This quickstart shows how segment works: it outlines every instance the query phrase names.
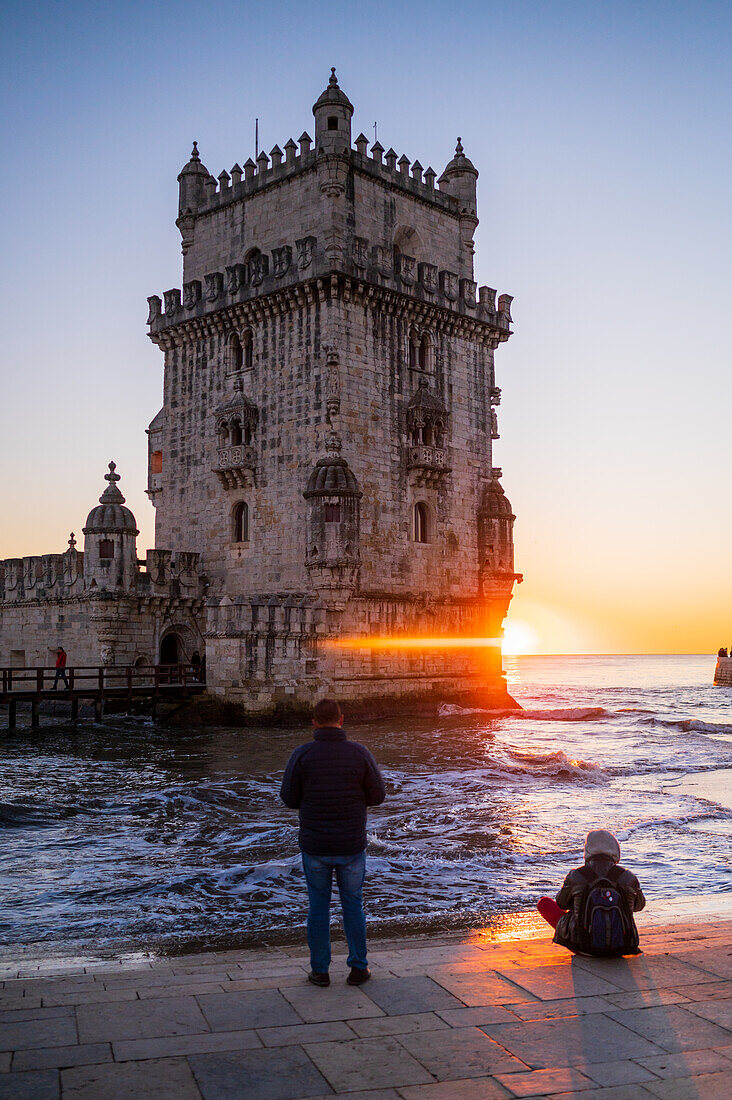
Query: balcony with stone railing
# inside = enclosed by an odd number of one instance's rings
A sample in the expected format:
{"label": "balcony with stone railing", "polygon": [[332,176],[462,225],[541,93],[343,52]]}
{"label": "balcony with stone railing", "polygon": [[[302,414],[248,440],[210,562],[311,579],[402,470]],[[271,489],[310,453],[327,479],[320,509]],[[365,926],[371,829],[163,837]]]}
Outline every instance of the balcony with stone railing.
{"label": "balcony with stone railing", "polygon": [[216,452],[216,459],[214,471],[222,485],[226,488],[246,488],[254,485],[254,474],[256,466],[256,459],[255,448],[250,445],[232,445],[225,447],[219,447]]}
{"label": "balcony with stone railing", "polygon": [[418,484],[435,484],[452,469],[447,465],[447,452],[444,447],[418,444],[407,446],[407,467],[409,471],[416,475]]}

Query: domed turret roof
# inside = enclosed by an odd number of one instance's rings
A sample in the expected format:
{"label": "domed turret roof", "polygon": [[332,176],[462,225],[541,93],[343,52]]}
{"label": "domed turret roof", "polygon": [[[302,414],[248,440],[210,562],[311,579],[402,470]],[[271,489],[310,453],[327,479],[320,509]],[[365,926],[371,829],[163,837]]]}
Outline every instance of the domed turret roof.
{"label": "domed turret roof", "polygon": [[89,512],[83,532],[86,535],[96,533],[127,533],[135,535],[139,534],[133,513],[124,505],[125,499],[116,484],[121,479],[116,473],[116,465],[113,461],[109,463],[109,473],[104,476],[109,483],[99,499],[99,504]]}
{"label": "domed turret roof", "polygon": [[452,160],[448,163],[441,178],[448,178],[460,174],[471,174],[477,179],[479,174],[477,170],[470,159],[464,155],[463,147],[459,136],[456,145],[455,155]]}
{"label": "domed turret roof", "polygon": [[303,495],[307,499],[320,495],[362,496],[358,483],[346,460],[339,456],[341,444],[335,433],[331,433],[326,444],[328,452],[327,456],[318,460],[309,477],[307,487]]}
{"label": "domed turret roof", "polygon": [[501,518],[505,517],[514,518],[511,505],[506,495],[498,477],[494,475],[484,494],[480,513],[485,517]]}
{"label": "domed turret roof", "polygon": [[184,166],[178,177],[179,181],[182,175],[201,175],[207,179],[210,174],[208,169],[202,164],[198,150],[196,141],[194,141],[189,162]]}
{"label": "domed turret roof", "polygon": [[340,88],[335,73],[335,66],[331,70],[331,75],[328,85],[317,100],[312,109],[314,114],[323,107],[334,105],[342,106],[348,108],[352,113],[354,108],[347,96]]}

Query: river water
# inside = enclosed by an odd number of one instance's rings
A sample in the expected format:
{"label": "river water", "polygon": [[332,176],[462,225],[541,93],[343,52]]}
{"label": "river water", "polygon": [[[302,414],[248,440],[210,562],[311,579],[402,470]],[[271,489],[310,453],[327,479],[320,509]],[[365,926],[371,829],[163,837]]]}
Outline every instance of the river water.
{"label": "river water", "polygon": [[[649,911],[674,916],[732,912],[732,689],[712,687],[713,656],[505,658],[510,690],[525,709],[509,716],[444,706],[439,717],[352,725],[348,734],[370,747],[385,772],[388,801],[370,814],[366,905],[371,929],[391,934],[489,926],[504,914],[529,911],[538,895],[556,892],[567,870],[581,861],[582,838],[589,827],[608,827],[619,837],[624,863],[637,873],[649,899]],[[306,894],[297,851],[296,815],[278,802],[279,781],[288,755],[308,734],[300,730],[215,728],[165,731],[143,719],[109,718],[101,725],[57,726],[33,736],[26,730],[0,740],[0,938],[5,956],[27,949],[46,953],[202,949],[300,938],[306,912]]]}

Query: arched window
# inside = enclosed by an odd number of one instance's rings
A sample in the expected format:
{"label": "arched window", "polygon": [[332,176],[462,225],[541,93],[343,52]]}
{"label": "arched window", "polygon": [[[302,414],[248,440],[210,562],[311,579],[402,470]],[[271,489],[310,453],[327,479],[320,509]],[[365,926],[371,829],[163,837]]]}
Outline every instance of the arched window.
{"label": "arched window", "polygon": [[151,452],[150,467],[150,472],[153,474],[158,474],[162,472],[163,462],[163,457],[161,449]]}
{"label": "arched window", "polygon": [[241,501],[235,505],[233,512],[233,533],[235,542],[244,542],[249,541],[249,514],[248,503]]}
{"label": "arched window", "polygon": [[232,334],[229,339],[228,348],[228,367],[230,372],[240,371],[242,368],[244,355],[241,342],[237,334]]}
{"label": "arched window", "polygon": [[110,539],[101,539],[99,543],[99,558],[102,560],[109,560],[114,558],[114,541]]}
{"label": "arched window", "polygon": [[425,333],[421,339],[419,345],[418,358],[419,370],[431,370],[431,353],[432,347],[430,337]]}
{"label": "arched window", "polygon": [[243,335],[243,365],[244,369],[251,369],[253,365],[253,338],[251,330],[247,330]]}
{"label": "arched window", "polygon": [[420,345],[419,339],[417,333],[411,329],[409,337],[409,363],[410,369],[418,369],[419,365]]}
{"label": "arched window", "polygon": [[234,418],[231,423],[231,444],[234,446],[238,446],[242,444],[242,430],[240,418]]}
{"label": "arched window", "polygon": [[247,446],[251,445],[252,439],[252,431],[250,422],[246,421],[243,428],[242,439],[243,444]]}
{"label": "arched window", "polygon": [[427,419],[424,424],[422,430],[422,443],[427,446],[431,446],[433,441],[431,420]]}
{"label": "arched window", "polygon": [[429,513],[426,503],[419,502],[414,505],[413,514],[413,527],[414,541],[420,543],[427,543],[429,540]]}
{"label": "arched window", "polygon": [[219,446],[224,447],[229,446],[229,428],[226,420],[219,421],[218,430],[218,436]]}

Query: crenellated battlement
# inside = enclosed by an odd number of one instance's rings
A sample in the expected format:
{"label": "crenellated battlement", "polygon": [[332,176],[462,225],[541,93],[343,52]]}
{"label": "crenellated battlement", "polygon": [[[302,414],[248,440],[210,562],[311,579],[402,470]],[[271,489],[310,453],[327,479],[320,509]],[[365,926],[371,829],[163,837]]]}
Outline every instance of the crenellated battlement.
{"label": "crenellated battlement", "polygon": [[[291,138],[285,143],[284,152],[276,144],[268,155],[262,150],[255,161],[249,158],[241,168],[237,162],[229,171],[224,170],[216,177],[212,174],[206,176],[200,200],[195,206],[190,205],[179,212],[182,218],[187,212],[198,217],[233,203],[243,201],[266,188],[274,186],[316,167],[318,158],[310,137],[305,131],[298,140],[298,144]],[[460,212],[458,199],[447,190],[448,181],[442,177],[436,188],[437,174],[431,166],[425,170],[419,160],[412,162],[404,154],[397,159],[397,154],[391,147],[385,154],[383,146],[377,141],[368,148],[368,140],[362,132],[355,140],[354,147],[337,154],[355,170],[385,181],[394,186],[456,215]]]}

